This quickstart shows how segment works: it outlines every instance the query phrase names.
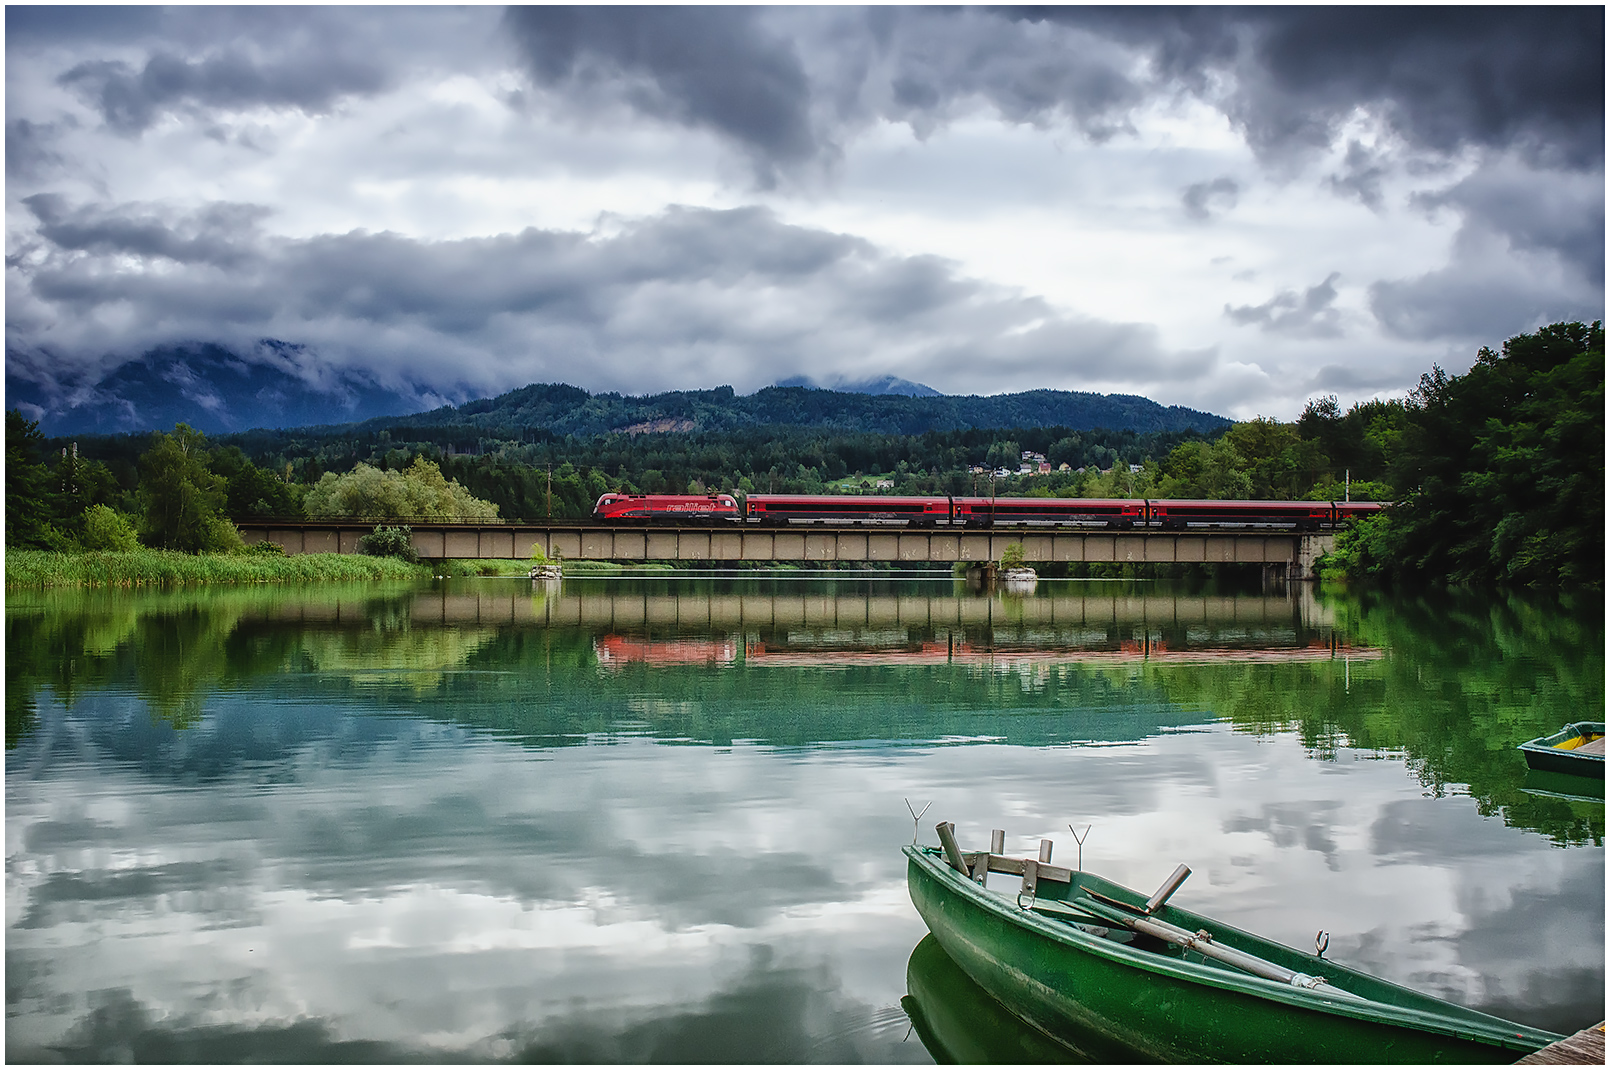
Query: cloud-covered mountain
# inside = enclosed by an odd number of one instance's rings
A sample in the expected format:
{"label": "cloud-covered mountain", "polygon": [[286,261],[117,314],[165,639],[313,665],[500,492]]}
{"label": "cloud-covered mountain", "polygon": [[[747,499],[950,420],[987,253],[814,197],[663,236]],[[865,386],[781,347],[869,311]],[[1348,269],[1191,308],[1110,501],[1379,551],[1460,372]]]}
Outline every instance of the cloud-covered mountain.
{"label": "cloud-covered mountain", "polygon": [[385,387],[358,373],[332,374],[299,346],[265,340],[244,356],[213,344],[152,350],[97,381],[79,381],[65,390],[26,376],[30,366],[22,360],[7,361],[6,405],[37,421],[45,435],[106,434],[169,428],[180,421],[212,434],[268,428],[391,422],[413,426],[469,425],[498,430],[540,429],[560,434],[592,435],[610,432],[709,431],[776,425],[913,433],[934,429],[1062,425],[1077,429],[1210,430],[1227,422],[1221,417],[1180,406],[1162,406],[1143,397],[1049,390],[979,397],[947,397],[924,386],[891,377],[822,387],[782,383],[742,397],[730,387],[635,396],[614,392],[594,393],[566,384],[533,384],[490,398],[467,400],[456,406],[428,390]]}
{"label": "cloud-covered mountain", "polygon": [[48,435],[107,434],[170,428],[180,421],[212,434],[259,428],[344,423],[376,417],[413,413],[441,405],[445,399],[431,392],[381,387],[363,372],[340,373],[314,362],[302,347],[267,340],[258,344],[247,358],[215,344],[157,348],[95,380],[87,376],[58,379],[20,354],[6,354],[5,407],[19,409]]}
{"label": "cloud-covered mountain", "polygon": [[939,396],[943,393],[921,383],[913,382],[893,376],[885,376],[855,380],[840,377],[826,382],[819,382],[809,376],[795,376],[775,382],[776,387],[802,387],[828,390],[837,392],[876,395],[899,395],[917,397]]}

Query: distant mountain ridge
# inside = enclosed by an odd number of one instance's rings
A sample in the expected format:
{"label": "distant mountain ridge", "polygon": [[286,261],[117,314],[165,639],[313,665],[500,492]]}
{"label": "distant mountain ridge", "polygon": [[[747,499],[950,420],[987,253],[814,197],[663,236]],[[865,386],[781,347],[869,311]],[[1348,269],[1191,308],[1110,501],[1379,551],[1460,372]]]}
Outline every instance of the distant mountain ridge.
{"label": "distant mountain ridge", "polygon": [[1229,424],[1225,418],[1181,406],[1163,406],[1143,397],[1049,390],[987,396],[953,396],[892,376],[820,386],[800,376],[742,397],[729,387],[638,396],[610,392],[596,394],[565,384],[530,384],[495,397],[444,405],[442,395],[423,388],[385,387],[357,372],[315,367],[303,347],[266,339],[248,356],[211,344],[154,349],[97,381],[58,383],[33,359],[7,352],[6,407],[21,409],[46,435],[109,434],[168,428],[181,421],[213,435],[263,428],[362,426],[376,431],[388,426],[463,426],[493,431],[541,430],[558,435],[637,434],[727,431],[768,426],[792,426],[900,434],[972,428],[1063,426],[1076,430],[1210,431]]}
{"label": "distant mountain ridge", "polygon": [[769,387],[742,397],[727,386],[703,391],[677,391],[642,397],[608,393],[595,394],[563,384],[535,384],[495,397],[406,417],[369,420],[361,424],[367,431],[391,427],[467,427],[491,430],[541,429],[559,435],[587,436],[613,432],[646,433],[681,431],[722,432],[769,426],[792,426],[877,433],[908,434],[974,428],[1064,426],[1074,430],[1212,431],[1230,424],[1229,419],[1179,406],[1163,406],[1143,397],[1049,390],[987,396],[859,394],[796,386]]}

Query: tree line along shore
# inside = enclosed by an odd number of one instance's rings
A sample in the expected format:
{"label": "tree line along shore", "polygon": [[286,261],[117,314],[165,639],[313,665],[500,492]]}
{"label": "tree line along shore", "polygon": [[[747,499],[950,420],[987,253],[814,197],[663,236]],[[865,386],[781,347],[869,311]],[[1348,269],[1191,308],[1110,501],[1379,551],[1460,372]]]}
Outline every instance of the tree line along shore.
{"label": "tree line along shore", "polygon": [[[353,426],[207,436],[181,423],[169,432],[47,440],[17,409],[6,412],[6,581],[8,586],[362,580],[444,573],[418,564],[396,524],[400,519],[473,520],[585,517],[606,491],[950,494],[989,493],[989,471],[1015,467],[1023,452],[1042,454],[1052,471],[1010,476],[992,487],[999,494],[1054,497],[1381,500],[1392,508],[1339,534],[1337,551],[1322,563],[1326,575],[1358,581],[1601,586],[1603,577],[1604,377],[1602,324],[1555,323],[1480,351],[1470,371],[1456,376],[1434,367],[1404,399],[1362,401],[1343,411],[1334,397],[1316,399],[1291,423],[1259,417],[1216,431],[1135,432],[1041,427],[893,434],[782,426],[722,431],[558,436],[525,428],[458,427],[400,418]],[[263,516],[291,518],[363,517],[378,524],[359,555],[280,556],[277,546],[243,544],[234,523]]]}

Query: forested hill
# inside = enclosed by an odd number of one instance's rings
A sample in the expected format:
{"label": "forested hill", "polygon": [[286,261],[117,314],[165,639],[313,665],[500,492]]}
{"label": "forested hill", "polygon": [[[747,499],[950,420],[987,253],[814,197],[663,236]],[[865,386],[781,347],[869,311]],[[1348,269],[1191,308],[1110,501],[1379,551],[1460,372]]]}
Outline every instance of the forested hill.
{"label": "forested hill", "polygon": [[513,431],[540,429],[558,435],[590,436],[612,432],[729,431],[768,426],[784,426],[905,435],[968,429],[1059,426],[1076,430],[1101,428],[1143,432],[1213,431],[1229,425],[1228,419],[1180,406],[1163,406],[1139,396],[1046,390],[988,396],[930,396],[870,395],[797,387],[772,387],[741,397],[729,387],[635,397],[612,393],[593,394],[564,384],[535,384],[492,398],[403,417],[380,417],[358,424],[364,430],[404,427],[450,426]]}
{"label": "forested hill", "polygon": [[46,435],[114,434],[168,429],[181,422],[209,434],[241,433],[254,428],[360,429],[377,433],[392,427],[461,427],[485,434],[542,432],[587,437],[623,430],[723,432],[774,426],[900,434],[991,428],[1059,426],[1075,430],[1154,432],[1213,431],[1230,421],[1184,407],[1164,407],[1143,397],[1049,390],[981,397],[950,397],[891,376],[825,389],[793,381],[738,397],[731,387],[634,397],[615,393],[594,394],[565,384],[534,384],[494,397],[422,412],[445,397],[422,387],[384,387],[356,372],[325,368],[316,382],[307,377],[312,358],[303,347],[266,339],[248,355],[212,345],[155,348],[97,380],[58,381],[59,369],[40,367],[23,354],[7,352],[6,406],[18,409]]}

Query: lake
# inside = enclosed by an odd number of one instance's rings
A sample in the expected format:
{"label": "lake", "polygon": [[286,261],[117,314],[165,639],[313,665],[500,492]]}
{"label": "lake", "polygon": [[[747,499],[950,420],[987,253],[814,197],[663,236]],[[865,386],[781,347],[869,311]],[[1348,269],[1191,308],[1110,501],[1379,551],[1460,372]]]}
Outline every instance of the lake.
{"label": "lake", "polygon": [[[1005,828],[1008,853],[1032,855],[1042,837],[1055,839],[1055,857],[1149,893],[1182,861],[1194,870],[1174,903],[1306,950],[1327,930],[1330,958],[1465,1005],[1566,1033],[1604,1016],[1604,804],[1529,779],[1515,743],[1604,713],[1603,599],[1481,594],[1387,597],[1136,581],[1042,581],[1030,594],[978,593],[948,578],[842,573],[457,580],[416,585],[120,592],[8,592],[6,608],[6,1053],[9,1061],[557,1061],[926,1062],[970,1053],[1009,1061],[1072,1057],[991,1010],[933,947],[907,896],[901,846],[949,819],[969,850]],[[921,987],[930,1012],[972,1024],[931,1053],[908,1014]]]}

